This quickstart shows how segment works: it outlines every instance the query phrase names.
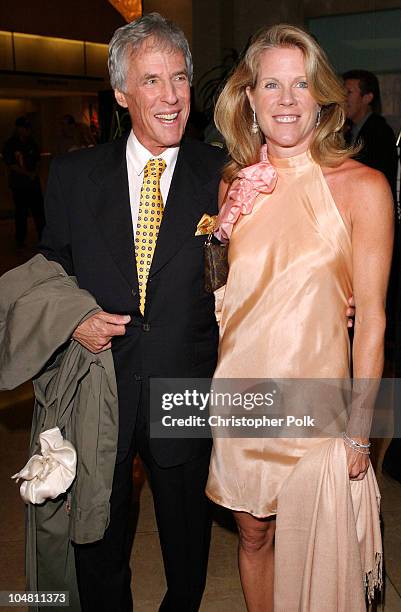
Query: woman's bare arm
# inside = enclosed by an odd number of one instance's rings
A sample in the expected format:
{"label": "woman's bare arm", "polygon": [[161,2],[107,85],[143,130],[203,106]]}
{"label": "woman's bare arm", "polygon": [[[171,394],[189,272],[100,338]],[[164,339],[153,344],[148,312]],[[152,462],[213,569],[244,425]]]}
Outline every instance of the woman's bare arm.
{"label": "woman's bare arm", "polygon": [[[219,325],[220,322],[223,302],[224,298],[225,290],[226,285],[224,285],[214,292],[215,300],[215,314],[216,320]],[[218,206],[219,210],[220,210],[226,199],[230,185],[222,179],[219,184],[218,201]]]}
{"label": "woman's bare arm", "polygon": [[[353,273],[353,289],[356,308],[355,327],[353,346],[353,402],[349,426],[350,436],[365,443],[369,435],[375,392],[377,385],[374,381],[381,378],[384,362],[384,336],[386,324],[385,308],[387,287],[391,264],[393,245],[393,202],[389,185],[382,174],[367,167],[361,167],[349,193],[350,205],[349,209],[352,231]],[[349,473],[351,478],[356,479],[363,478],[368,466],[367,457],[347,448]]]}
{"label": "woman's bare arm", "polygon": [[[347,160],[342,166],[335,168],[324,168],[323,172],[340,213],[352,236],[353,268],[353,290],[356,309],[355,330],[353,346],[353,393],[347,435],[363,444],[368,442],[375,398],[383,368],[384,357],[385,307],[387,286],[392,256],[393,238],[393,203],[390,188],[384,176],[379,172],[352,160]],[[352,479],[363,479],[369,465],[368,457],[346,446],[349,474]]]}
{"label": "woman's bare arm", "polygon": [[358,182],[358,198],[354,200],[351,209],[353,261],[353,288],[356,307],[355,330],[353,350],[354,378],[379,378],[382,374],[384,359],[385,308],[387,287],[393,250],[393,201],[389,185],[382,174],[369,169],[364,180]]}
{"label": "woman's bare arm", "polygon": [[222,179],[221,180],[219,185],[218,198],[218,206],[219,210],[220,210],[227,196],[230,185]]}

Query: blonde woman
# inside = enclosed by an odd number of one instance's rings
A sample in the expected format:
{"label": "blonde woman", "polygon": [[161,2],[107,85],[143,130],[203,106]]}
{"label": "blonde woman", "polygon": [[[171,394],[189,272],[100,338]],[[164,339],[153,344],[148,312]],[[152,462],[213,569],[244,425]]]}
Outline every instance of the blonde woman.
{"label": "blonde woman", "polygon": [[[311,36],[296,27],[280,24],[258,34],[216,103],[216,123],[226,140],[231,158],[222,180],[219,237],[229,241],[229,273],[221,310],[219,359],[214,379],[237,378],[350,378],[350,347],[344,315],[348,297],[352,292],[357,306],[353,347],[353,381],[376,380],[382,375],[386,292],[392,249],[393,224],[391,191],[383,175],[351,159],[353,151],[346,149],[341,134],[344,117],[345,93],[321,48]],[[217,503],[233,510],[239,533],[239,568],[248,612],[360,612],[365,609],[365,585],[371,598],[375,587],[380,585],[381,542],[378,515],[378,489],[369,460],[369,406],[355,404],[344,438],[215,438],[206,494]]]}

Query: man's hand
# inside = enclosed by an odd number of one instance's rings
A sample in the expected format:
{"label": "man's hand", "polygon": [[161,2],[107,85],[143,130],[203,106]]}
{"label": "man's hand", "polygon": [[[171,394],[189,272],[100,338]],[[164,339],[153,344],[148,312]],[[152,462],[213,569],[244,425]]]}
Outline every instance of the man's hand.
{"label": "man's hand", "polygon": [[125,326],[130,320],[130,316],[126,315],[120,315],[110,314],[101,310],[87,319],[76,328],[72,337],[91,352],[97,353],[111,348],[111,341],[114,336],[121,336],[125,334]]}
{"label": "man's hand", "polygon": [[353,319],[355,315],[355,305],[354,298],[352,295],[348,300],[348,305],[349,305],[346,311],[346,316],[348,317],[348,321],[347,326],[350,328],[354,327],[353,326]]}

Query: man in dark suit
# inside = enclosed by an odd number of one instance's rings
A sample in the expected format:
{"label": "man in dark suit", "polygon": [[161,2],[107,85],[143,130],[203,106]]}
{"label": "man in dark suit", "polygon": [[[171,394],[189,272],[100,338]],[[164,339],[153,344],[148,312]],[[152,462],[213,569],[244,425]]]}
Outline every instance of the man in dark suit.
{"label": "man in dark suit", "polygon": [[78,326],[73,337],[94,353],[112,347],[119,395],[119,439],[110,508],[110,522],[103,539],[92,544],[75,547],[78,582],[83,611],[132,611],[130,584],[128,534],[133,459],[138,452],[146,467],[153,494],[168,589],[159,610],[173,612],[195,612],[199,607],[205,583],[211,524],[209,506],[204,494],[210,451],[210,440],[151,439],[149,433],[149,377],[211,377],[216,363],[218,335],[214,314],[214,298],[204,291],[203,254],[204,237],[195,235],[197,225],[204,213],[216,214],[220,170],[224,161],[222,151],[183,137],[189,112],[192,63],[187,41],[178,27],[156,14],[150,14],[117,30],[109,46],[109,66],[111,82],[117,101],[130,112],[133,128],[128,138],[69,154],[55,160],[49,177],[46,200],[46,226],[41,250],[45,256],[62,264],[68,273],[76,276],[80,287],[89,290],[103,310]]}
{"label": "man in dark suit", "polygon": [[347,118],[350,123],[346,138],[349,143],[361,143],[362,147],[355,159],[382,172],[386,177],[392,190],[394,200],[396,203],[396,184],[398,159],[395,136],[391,128],[381,114],[381,99],[378,79],[373,73],[363,70],[352,70],[343,74],[344,83],[347,93]]}

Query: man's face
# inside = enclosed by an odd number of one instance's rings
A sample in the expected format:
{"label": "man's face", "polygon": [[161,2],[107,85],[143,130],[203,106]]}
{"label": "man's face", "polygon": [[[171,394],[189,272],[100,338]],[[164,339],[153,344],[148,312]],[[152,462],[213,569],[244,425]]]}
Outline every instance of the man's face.
{"label": "man's face", "polygon": [[362,95],[360,88],[360,84],[358,79],[348,79],[344,82],[347,94],[347,103],[346,110],[347,118],[355,123],[359,123],[369,112],[370,110],[369,106],[374,96],[370,93]]}
{"label": "man's face", "polygon": [[166,148],[179,145],[184,132],[190,109],[190,89],[184,55],[180,50],[159,47],[155,41],[151,39],[144,42],[139,49],[127,57],[128,67],[124,93],[116,89],[115,94],[117,102],[129,111],[135,135],[144,147],[154,155],[160,155]]}

